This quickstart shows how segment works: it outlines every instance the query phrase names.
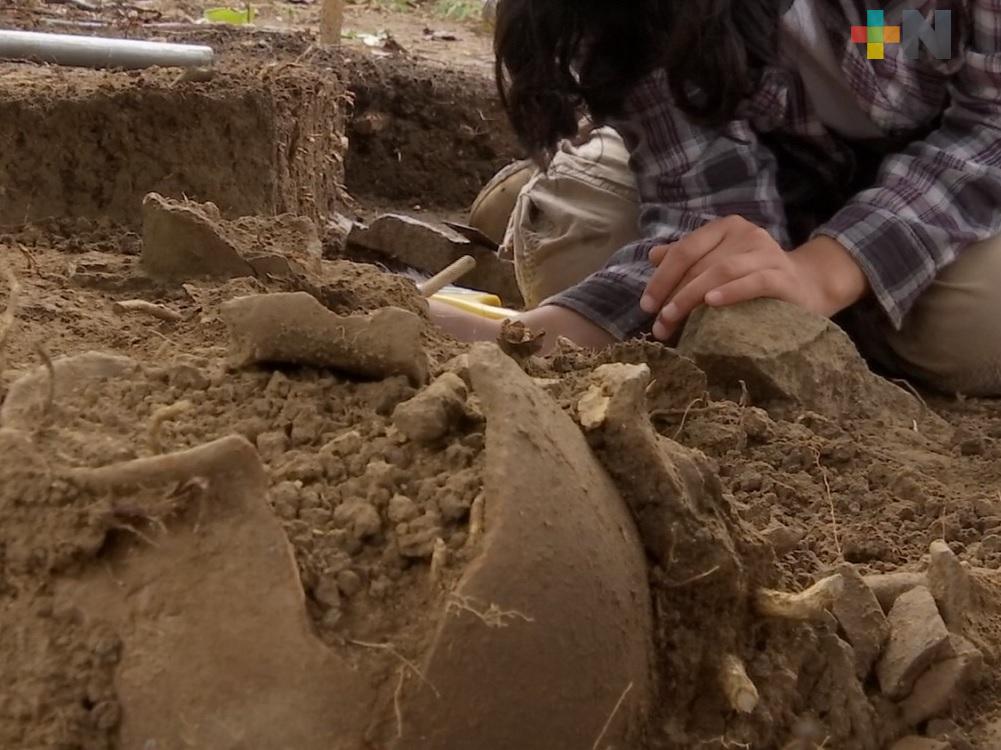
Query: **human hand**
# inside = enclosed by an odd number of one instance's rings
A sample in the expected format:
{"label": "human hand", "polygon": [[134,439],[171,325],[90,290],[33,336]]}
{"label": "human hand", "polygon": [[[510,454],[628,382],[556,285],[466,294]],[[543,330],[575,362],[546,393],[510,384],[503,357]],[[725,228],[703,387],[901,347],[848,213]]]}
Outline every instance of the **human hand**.
{"label": "human hand", "polygon": [[720,307],[764,297],[783,300],[828,317],[858,301],[868,292],[867,280],[857,264],[840,244],[828,237],[818,237],[795,251],[786,252],[766,230],[740,217],[729,217],[708,223],[678,242],[653,248],[649,260],[658,267],[646,288],[640,304],[644,311],[658,316],[653,326],[654,338],[667,341],[697,307],[703,304]]}

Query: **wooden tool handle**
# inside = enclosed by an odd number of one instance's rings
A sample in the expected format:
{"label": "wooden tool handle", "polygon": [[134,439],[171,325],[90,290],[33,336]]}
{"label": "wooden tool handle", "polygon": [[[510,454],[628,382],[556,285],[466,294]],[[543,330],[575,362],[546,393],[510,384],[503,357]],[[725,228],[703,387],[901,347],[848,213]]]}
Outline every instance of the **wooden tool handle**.
{"label": "wooden tool handle", "polygon": [[418,284],[418,289],[423,297],[430,297],[437,293],[447,286],[454,283],[475,268],[477,264],[473,257],[468,255],[461,258],[427,281]]}

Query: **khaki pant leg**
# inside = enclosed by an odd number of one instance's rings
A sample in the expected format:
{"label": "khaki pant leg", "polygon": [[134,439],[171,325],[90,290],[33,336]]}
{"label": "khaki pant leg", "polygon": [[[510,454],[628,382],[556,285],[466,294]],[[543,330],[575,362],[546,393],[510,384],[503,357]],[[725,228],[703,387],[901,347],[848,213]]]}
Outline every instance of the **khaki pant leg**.
{"label": "khaki pant leg", "polygon": [[1001,236],[975,245],[964,251],[956,261],[942,272],[933,284],[919,299],[905,320],[901,331],[888,329],[884,335],[897,370],[939,390],[975,396],[1001,396]]}
{"label": "khaki pant leg", "polygon": [[518,281],[527,306],[535,307],[551,296],[572,286],[603,267],[615,252],[639,237],[638,217],[639,209],[635,181],[628,165],[628,153],[618,134],[609,128],[595,130],[586,144],[575,148],[566,143],[561,147],[546,171],[536,174],[521,191],[509,224],[502,250],[514,259]]}

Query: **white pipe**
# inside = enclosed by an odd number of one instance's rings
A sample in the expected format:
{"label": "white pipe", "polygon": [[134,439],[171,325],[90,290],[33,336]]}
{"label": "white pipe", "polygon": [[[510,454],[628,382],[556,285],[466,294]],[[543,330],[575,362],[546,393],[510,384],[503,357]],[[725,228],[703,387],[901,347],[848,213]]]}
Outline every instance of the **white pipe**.
{"label": "white pipe", "polygon": [[209,67],[213,64],[214,53],[211,47],[145,41],[31,32],[0,30],[0,59],[17,59],[68,66],[98,68],[140,69],[156,66],[167,67]]}

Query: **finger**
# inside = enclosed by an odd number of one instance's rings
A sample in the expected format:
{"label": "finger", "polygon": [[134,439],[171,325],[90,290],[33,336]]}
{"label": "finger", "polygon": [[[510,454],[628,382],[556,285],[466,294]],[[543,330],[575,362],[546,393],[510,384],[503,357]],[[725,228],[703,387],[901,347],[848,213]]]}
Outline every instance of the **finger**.
{"label": "finger", "polygon": [[641,309],[649,314],[654,314],[661,308],[693,265],[724,241],[729,232],[733,230],[734,224],[727,220],[718,220],[705,225],[678,242],[667,247],[664,258],[648,283],[640,303]]}
{"label": "finger", "polygon": [[656,338],[666,340],[672,336],[680,325],[699,307],[706,303],[707,296],[717,289],[746,277],[767,272],[766,278],[770,281],[775,277],[782,278],[782,274],[774,271],[770,265],[774,258],[768,251],[758,251],[734,256],[710,268],[680,289],[668,304],[661,310],[653,327],[653,333]]}
{"label": "finger", "polygon": [[736,238],[725,241],[695,264],[678,283],[676,289],[683,289],[695,279],[702,275],[712,268],[721,264],[729,258],[748,253],[760,251],[752,243],[748,243],[742,238]]}
{"label": "finger", "polygon": [[649,260],[652,265],[659,266],[662,262],[668,251],[671,246],[667,244],[655,246],[649,253]]}
{"label": "finger", "polygon": [[722,307],[762,298],[786,299],[789,295],[785,293],[786,284],[781,273],[771,269],[765,269],[724,284],[707,293],[705,299],[706,304],[713,307]]}

